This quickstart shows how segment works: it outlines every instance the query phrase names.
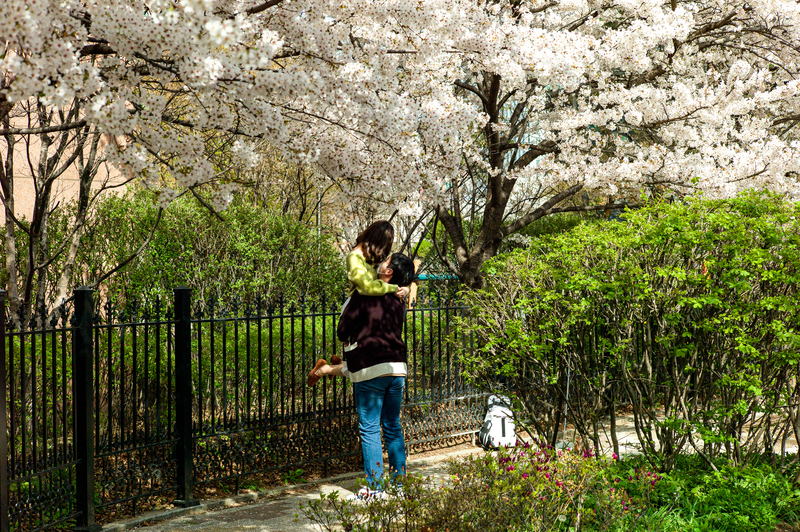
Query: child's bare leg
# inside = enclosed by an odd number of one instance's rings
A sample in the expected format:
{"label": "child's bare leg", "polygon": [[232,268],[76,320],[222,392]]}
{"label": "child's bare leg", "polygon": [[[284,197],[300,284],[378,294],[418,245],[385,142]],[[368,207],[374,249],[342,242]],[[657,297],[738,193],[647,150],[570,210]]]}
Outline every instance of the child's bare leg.
{"label": "child's bare leg", "polygon": [[317,372],[318,375],[325,376],[337,376],[344,377],[342,370],[344,366],[344,363],[340,363],[335,365],[331,365],[327,364],[322,366]]}

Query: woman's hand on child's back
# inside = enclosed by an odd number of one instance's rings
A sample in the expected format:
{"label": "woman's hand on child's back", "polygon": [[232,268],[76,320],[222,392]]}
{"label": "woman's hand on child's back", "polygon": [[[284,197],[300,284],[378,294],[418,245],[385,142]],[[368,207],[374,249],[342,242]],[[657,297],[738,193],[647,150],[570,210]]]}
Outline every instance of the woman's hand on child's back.
{"label": "woman's hand on child's back", "polygon": [[409,288],[404,286],[405,287],[399,287],[397,292],[397,296],[402,299],[403,299],[408,296],[410,292]]}

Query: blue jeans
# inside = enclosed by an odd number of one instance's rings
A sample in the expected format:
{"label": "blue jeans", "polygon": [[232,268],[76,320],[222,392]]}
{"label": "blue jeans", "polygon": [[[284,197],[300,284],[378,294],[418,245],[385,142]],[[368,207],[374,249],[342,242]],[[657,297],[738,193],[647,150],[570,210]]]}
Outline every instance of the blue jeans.
{"label": "blue jeans", "polygon": [[383,376],[371,380],[354,383],[354,394],[358,414],[364,466],[368,484],[371,488],[379,488],[383,472],[383,457],[380,430],[382,424],[389,464],[394,476],[404,473],[406,465],[405,447],[400,420],[400,414],[405,378],[401,376]]}

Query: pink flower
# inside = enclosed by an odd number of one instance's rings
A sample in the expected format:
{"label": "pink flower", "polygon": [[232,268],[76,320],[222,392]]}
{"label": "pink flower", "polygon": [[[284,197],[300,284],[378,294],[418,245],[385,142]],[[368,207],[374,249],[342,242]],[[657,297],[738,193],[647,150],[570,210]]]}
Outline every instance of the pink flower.
{"label": "pink flower", "polygon": [[529,476],[529,474],[527,473],[523,473],[522,477],[523,479],[527,479]]}
{"label": "pink flower", "polygon": [[619,456],[615,453],[612,454],[612,459],[614,460],[618,460]]}

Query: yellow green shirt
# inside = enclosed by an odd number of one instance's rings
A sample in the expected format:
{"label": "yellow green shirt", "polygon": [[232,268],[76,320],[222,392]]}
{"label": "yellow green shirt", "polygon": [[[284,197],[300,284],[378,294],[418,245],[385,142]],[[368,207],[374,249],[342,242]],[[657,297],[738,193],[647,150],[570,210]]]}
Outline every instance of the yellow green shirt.
{"label": "yellow green shirt", "polygon": [[346,257],[347,276],[350,283],[350,293],[357,290],[361,295],[372,296],[380,296],[389,293],[394,293],[398,291],[398,286],[394,284],[390,284],[378,279],[376,270],[366,262],[365,258],[361,252],[357,250],[352,250]]}

